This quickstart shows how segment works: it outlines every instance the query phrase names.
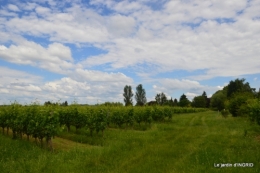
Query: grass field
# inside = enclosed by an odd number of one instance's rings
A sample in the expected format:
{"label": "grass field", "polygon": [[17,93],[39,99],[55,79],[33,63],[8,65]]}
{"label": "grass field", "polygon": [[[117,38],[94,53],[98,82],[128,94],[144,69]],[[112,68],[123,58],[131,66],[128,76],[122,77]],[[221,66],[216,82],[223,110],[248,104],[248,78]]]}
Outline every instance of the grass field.
{"label": "grass field", "polygon": [[[121,173],[125,172],[142,173],[151,172],[158,173],[160,172],[165,173],[169,172],[176,173],[194,173],[211,172],[244,173],[259,172],[260,168],[260,126],[252,125],[244,118],[234,118],[232,117],[224,118],[216,112],[208,111],[209,112],[174,115],[172,121],[161,123],[153,123],[150,128],[143,130],[121,129],[112,128],[106,129],[103,138],[101,134],[91,137],[83,131],[75,133],[68,133],[62,132],[61,135],[53,140],[55,151],[53,152],[41,148],[33,142],[27,142],[25,139],[21,140],[12,140],[10,136],[0,135],[0,169],[2,173],[23,172],[29,173],[44,172],[48,173],[55,172],[69,173],[86,172],[116,172]],[[253,163],[254,167],[231,167],[215,168],[216,163]]]}

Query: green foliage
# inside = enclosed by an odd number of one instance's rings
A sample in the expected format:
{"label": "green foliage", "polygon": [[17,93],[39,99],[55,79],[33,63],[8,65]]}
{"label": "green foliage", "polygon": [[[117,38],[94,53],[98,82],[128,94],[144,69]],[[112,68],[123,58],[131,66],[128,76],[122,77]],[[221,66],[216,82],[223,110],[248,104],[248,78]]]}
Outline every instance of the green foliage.
{"label": "green foliage", "polygon": [[94,131],[96,127],[95,128],[96,118],[96,111],[95,113],[94,109],[88,109],[86,110],[87,120],[86,125],[88,128],[90,132],[90,135],[93,136],[93,131]]}
{"label": "green foliage", "polygon": [[9,120],[8,112],[7,111],[5,107],[4,109],[2,108],[0,112],[0,127],[2,128],[3,132],[4,135],[4,130],[7,126],[9,128],[8,120]]}
{"label": "green foliage", "polygon": [[174,102],[173,105],[174,106],[178,106],[178,100],[175,98],[173,102]]}
{"label": "green foliage", "polygon": [[260,101],[257,99],[253,99],[255,100],[250,100],[250,102],[248,104],[249,113],[249,117],[252,122],[256,122],[259,126],[260,124]]}
{"label": "green foliage", "polygon": [[165,106],[163,112],[164,110],[164,114],[165,118],[168,118],[169,120],[172,119],[173,112],[171,108],[166,106],[166,108]]}
{"label": "green foliage", "polygon": [[164,121],[164,113],[162,108],[160,107],[154,107],[154,113],[152,115],[154,116],[152,117],[154,121]]}
{"label": "green foliage", "polygon": [[250,99],[252,99],[254,97],[252,93],[246,92],[242,93],[237,93],[231,97],[230,101],[229,102],[229,110],[232,115],[232,116],[236,117],[238,116],[242,116],[248,114],[247,104],[247,100]]}
{"label": "green foliage", "polygon": [[59,112],[55,111],[53,107],[49,106],[43,107],[36,104],[35,103],[30,106],[22,106],[16,103],[14,103],[9,106],[4,107],[1,112],[0,121],[1,126],[4,132],[4,128],[6,127],[8,132],[8,128],[12,129],[14,139],[18,137],[22,138],[22,134],[26,134],[27,136],[28,141],[30,135],[36,139],[37,138],[41,141],[41,145],[42,143],[43,138],[46,138],[46,141],[50,144],[50,148],[52,148],[51,142],[51,138],[57,135],[60,126],[59,116]]}
{"label": "green foliage", "polygon": [[179,106],[183,107],[187,107],[190,103],[190,102],[187,98],[185,94],[181,95],[179,103]]}
{"label": "green foliage", "polygon": [[153,120],[152,115],[152,108],[148,107],[146,107],[144,111],[143,120],[145,123],[151,124]]}
{"label": "green foliage", "polygon": [[174,106],[174,102],[172,98],[172,96],[170,100],[168,100],[167,105],[170,106]]}
{"label": "green foliage", "polygon": [[71,126],[73,122],[73,118],[70,113],[72,112],[68,109],[72,108],[69,106],[67,107],[65,107],[61,109],[59,109],[59,115],[60,121],[60,125],[65,125],[67,127],[67,131],[70,131],[70,126]]}
{"label": "green foliage", "polygon": [[192,103],[191,102],[192,107],[203,108],[205,108],[206,107],[207,101],[205,97],[206,96],[197,96],[193,98]]}
{"label": "green foliage", "polygon": [[102,135],[103,137],[103,133],[107,125],[107,117],[104,110],[103,109],[99,109],[101,110],[98,110],[98,112],[97,116],[95,120],[95,124],[96,132],[99,133],[97,132],[102,131]]}
{"label": "green foliage", "polygon": [[139,108],[140,109],[135,109],[136,111],[134,113],[134,117],[136,122],[140,125],[140,124],[143,120],[144,110]]}
{"label": "green foliage", "polygon": [[145,90],[142,86],[142,84],[139,84],[136,88],[135,101],[136,99],[136,106],[143,106],[145,105],[147,100],[146,99],[146,94]]}
{"label": "green foliage", "polygon": [[207,95],[205,91],[204,90],[202,95],[206,100],[207,96]]}
{"label": "green foliage", "polygon": [[60,104],[62,106],[68,106],[68,102],[66,101]]}
{"label": "green foliage", "polygon": [[226,95],[225,90],[220,90],[218,91],[212,95],[210,103],[210,107],[217,110],[223,110],[225,108],[225,104],[224,104],[227,98]]}
{"label": "green foliage", "polygon": [[123,104],[119,102],[106,102],[98,105],[101,106],[106,106],[110,107],[113,106],[118,107],[123,106]]}
{"label": "green foliage", "polygon": [[126,125],[131,126],[133,126],[135,120],[134,117],[134,111],[133,107],[126,109],[125,116],[125,121]]}
{"label": "green foliage", "polygon": [[[161,172],[194,173],[210,172],[253,173],[259,172],[260,142],[254,137],[258,134],[252,130],[255,129],[259,131],[259,127],[254,125],[250,129],[244,118],[229,118],[224,121],[217,116],[215,112],[206,112],[204,113],[188,114],[173,117],[174,121],[171,123],[156,123],[151,130],[141,132],[134,130],[109,130],[105,133],[107,137],[102,139],[104,146],[95,146],[100,139],[94,137],[88,140],[85,135],[81,137],[87,140],[93,142],[92,146],[74,142],[60,138],[56,138],[52,141],[58,151],[54,153],[47,152],[37,147],[33,144],[23,141],[12,140],[5,136],[0,135],[0,147],[1,151],[0,158],[0,167],[1,173],[21,173],[26,172],[35,173],[46,172],[59,173],[64,172],[83,173],[87,172],[98,173],[118,172],[155,173]],[[218,168],[214,167],[214,163],[234,163],[249,162],[254,163],[254,167],[250,168],[242,167]],[[75,138],[81,136],[76,134],[65,133]],[[247,129],[247,136],[244,137],[244,129]],[[64,148],[60,147],[62,143]]]}
{"label": "green foliage", "polygon": [[146,104],[148,106],[154,106],[158,105],[157,101],[151,101]]}
{"label": "green foliage", "polygon": [[[42,106],[35,104],[28,106],[23,106],[16,104],[12,104],[12,105],[0,108],[0,125],[5,132],[5,128],[10,128],[13,132],[13,138],[22,137],[22,134],[26,134],[28,141],[30,136],[36,139],[39,139],[42,145],[44,137],[52,149],[52,137],[56,136],[66,125],[69,132],[71,126],[76,129],[77,134],[81,133],[79,129],[86,127],[89,131],[92,137],[95,130],[98,134],[102,130],[102,134],[108,125],[113,124],[121,129],[124,125],[133,127],[135,123],[140,125],[143,123],[150,125],[153,121],[158,121],[162,122],[166,120],[170,120],[175,113],[190,113],[204,111],[207,109],[184,108],[165,106],[160,106],[150,107],[146,106],[142,107],[123,107],[91,106],[81,106],[77,104],[73,104],[69,106],[60,106],[54,105]],[[73,131],[69,133],[73,133]]]}
{"label": "green foliage", "polygon": [[58,105],[60,104],[56,102],[57,103],[53,103],[50,101],[46,101],[44,104],[44,106]]}
{"label": "green foliage", "polygon": [[224,108],[221,112],[222,116],[226,118],[229,114],[229,111],[225,109]]}
{"label": "green foliage", "polygon": [[133,104],[132,98],[133,96],[132,89],[130,85],[128,87],[127,84],[124,88],[124,93],[123,94],[124,98],[125,106],[132,106]]}
{"label": "green foliage", "polygon": [[255,93],[257,99],[260,99],[260,89],[259,87],[259,91]]}
{"label": "green foliage", "polygon": [[84,127],[85,125],[86,127],[87,117],[84,113],[84,112],[78,110],[78,106],[71,106],[68,110],[68,114],[69,118],[71,121],[70,123],[76,127],[76,131],[77,130]]}
{"label": "green foliage", "polygon": [[115,124],[119,127],[123,127],[122,126],[125,122],[124,117],[121,111],[119,110],[121,109],[116,108],[118,109],[114,109],[113,112],[111,119],[111,123]]}
{"label": "green foliage", "polygon": [[252,91],[253,91],[248,82],[245,83],[245,79],[243,78],[241,79],[236,79],[235,81],[231,80],[227,86],[227,96],[228,98],[232,97],[233,94],[241,92],[247,92],[252,93]]}
{"label": "green foliage", "polygon": [[156,95],[155,99],[158,105],[166,105],[167,103],[167,99],[166,95],[162,92],[162,93]]}

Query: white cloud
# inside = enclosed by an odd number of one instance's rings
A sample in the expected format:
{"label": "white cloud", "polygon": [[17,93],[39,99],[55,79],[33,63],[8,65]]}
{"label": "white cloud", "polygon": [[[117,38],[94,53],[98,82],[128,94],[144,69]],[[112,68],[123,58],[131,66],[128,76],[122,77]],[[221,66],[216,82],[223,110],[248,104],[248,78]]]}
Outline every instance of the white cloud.
{"label": "white cloud", "polygon": [[38,44],[33,42],[25,41],[17,45],[11,45],[11,46],[7,48],[6,46],[2,45],[0,47],[0,58],[10,62],[13,63],[19,64],[36,66],[47,70],[50,71],[58,73],[66,73],[64,72],[76,66],[72,64],[73,58],[71,57],[71,53],[70,48],[63,45],[59,43],[53,43],[48,46],[48,48],[45,48]]}
{"label": "white cloud", "polygon": [[0,14],[1,16],[10,17],[15,17],[18,15],[14,12],[8,12],[10,11],[0,9]]}
{"label": "white cloud", "polygon": [[122,73],[108,73],[99,71],[87,70],[80,69],[76,69],[76,70],[72,72],[69,74],[68,75],[74,79],[75,79],[78,81],[84,81],[101,82],[105,82],[112,83],[116,84],[118,82],[127,84],[132,83],[133,83],[133,80]]}
{"label": "white cloud", "polygon": [[[259,35],[260,21],[252,18],[260,15],[256,10],[260,5],[255,1],[248,3],[244,0],[240,0],[235,3],[231,2],[214,1],[210,2],[194,1],[170,1],[166,3],[161,11],[154,11],[145,4],[146,2],[121,1],[119,4],[114,1],[98,1],[91,1],[91,4],[97,4],[102,8],[102,4],[116,12],[114,14],[102,15],[95,11],[82,5],[74,3],[71,7],[65,8],[63,12],[50,10],[38,5],[29,4],[36,7],[36,12],[44,12],[43,18],[37,18],[37,15],[22,16],[21,18],[14,18],[5,23],[6,29],[11,32],[19,34],[25,33],[41,37],[46,34],[51,41],[71,43],[78,45],[88,43],[109,52],[106,54],[90,57],[81,63],[87,67],[109,64],[112,69],[129,68],[135,68],[139,65],[155,64],[152,75],[158,73],[184,69],[189,71],[205,69],[205,74],[197,76],[191,76],[190,79],[202,80],[218,76],[231,76],[245,74],[253,74],[259,72],[260,59],[258,58],[260,37]],[[230,23],[224,23],[218,22],[214,19],[225,20],[234,20]],[[121,9],[128,14],[117,14],[120,6],[125,8]],[[151,70],[141,69],[135,73],[147,73]],[[190,28],[190,24],[198,24],[195,29]],[[241,14],[236,14],[241,11]]]}
{"label": "white cloud", "polygon": [[36,13],[40,15],[44,15],[43,16],[47,15],[52,11],[48,8],[39,6],[35,8]]}
{"label": "white cloud", "polygon": [[120,13],[130,13],[135,11],[140,10],[145,7],[143,5],[139,3],[134,1],[130,2],[126,0],[122,1],[118,3],[115,3],[113,7],[112,6],[113,10],[114,10]]}
{"label": "white cloud", "polygon": [[32,101],[32,97],[37,96],[41,90],[39,86],[40,84],[41,86],[43,78],[39,76],[34,75],[21,71],[11,69],[6,67],[1,67],[0,65],[0,93],[1,95],[0,104],[6,103],[4,104],[9,104],[10,101],[13,101],[19,99],[20,97],[22,101],[28,102]]}
{"label": "white cloud", "polygon": [[15,83],[20,82],[18,83],[34,84],[32,85],[38,84],[42,81],[42,77],[37,76],[33,75],[30,74],[22,71],[12,69],[5,67],[0,66],[0,73],[1,83],[0,83],[2,86],[5,85],[9,85],[11,83]]}
{"label": "white cloud", "polygon": [[112,101],[116,102],[120,101],[123,102],[123,96],[122,96],[124,85],[133,85],[133,80],[121,73],[107,73],[96,71],[81,70],[77,70],[72,74],[68,74],[72,77],[64,77],[60,79],[49,81],[44,82],[43,78],[20,71],[11,69],[4,67],[0,67],[0,74],[6,74],[0,77],[0,94],[4,94],[3,99],[0,99],[0,104],[5,103],[9,103],[8,99],[12,101],[16,100],[25,103],[25,102],[29,103],[36,98],[42,103],[49,100],[57,102],[60,98],[63,101],[67,100],[71,102],[75,99],[77,99],[79,103],[84,103],[95,104],[99,99],[99,102]]}
{"label": "white cloud", "polygon": [[20,5],[23,10],[27,10],[30,11],[36,8],[37,4],[36,3],[32,3],[29,2],[25,3],[21,3]]}
{"label": "white cloud", "polygon": [[45,37],[48,36],[50,41],[67,42],[71,43],[84,42],[99,42],[108,41],[108,37],[109,35],[107,30],[103,24],[106,20],[93,10],[91,9],[86,9],[77,5],[73,5],[72,7],[64,9],[64,12],[55,11],[51,12],[51,10],[45,7],[37,6],[35,11],[43,17],[39,19],[36,14],[32,12],[28,16],[25,15],[19,18],[13,18],[5,23],[6,29],[10,32],[22,34],[29,34],[33,36]]}
{"label": "white cloud", "polygon": [[26,91],[33,92],[42,91],[40,87],[30,84],[16,83],[11,83],[12,87],[10,88],[13,89],[22,91]]}
{"label": "white cloud", "polygon": [[176,79],[171,79],[167,78],[169,79],[162,79],[161,78],[160,83],[165,85],[166,87],[167,85],[167,89],[174,90],[182,89],[187,90],[200,90],[204,87],[198,82],[197,81],[193,81],[185,79],[180,80]]}
{"label": "white cloud", "polygon": [[110,17],[107,20],[108,25],[108,29],[109,33],[110,33],[114,36],[129,36],[134,30],[135,25],[135,21],[134,18],[130,17],[128,17],[120,15],[114,15]]}
{"label": "white cloud", "polygon": [[192,101],[195,96],[199,96],[197,95],[199,94],[193,93],[188,92],[186,93],[185,94],[190,101]]}
{"label": "white cloud", "polygon": [[207,93],[208,97],[210,96],[218,90],[224,88],[219,86],[215,87],[216,86],[201,85],[198,81],[183,79],[182,80],[176,79],[164,78],[160,78],[162,79],[151,79],[147,82],[150,83],[158,83],[155,85],[153,85],[152,94],[153,96],[154,94],[163,92],[168,96],[180,97],[179,96],[178,94],[183,93],[191,100],[196,96],[198,96],[202,94],[204,90]]}
{"label": "white cloud", "polygon": [[222,86],[217,86],[218,90],[222,90],[224,87]]}
{"label": "white cloud", "polygon": [[7,7],[9,10],[14,11],[20,11],[18,7],[17,6],[13,4],[9,4]]}
{"label": "white cloud", "polygon": [[[153,87],[154,91],[166,91],[170,94],[177,90],[185,90],[185,93],[200,94],[204,90],[214,91],[222,86],[212,87],[202,85],[197,81],[221,76],[225,77],[259,73],[260,35],[260,2],[256,0],[248,1],[244,0],[230,1],[202,1],[198,0],[190,1],[167,1],[160,9],[154,10],[149,6],[151,2],[146,0],[140,1],[121,1],[91,0],[89,4],[96,5],[94,9],[78,1],[68,2],[62,2],[49,0],[35,1],[28,3],[17,2],[17,6],[10,4],[0,8],[0,58],[11,63],[30,65],[66,75],[65,77],[56,81],[50,81],[49,85],[26,82],[19,82],[20,85],[15,86],[9,85],[14,89],[19,90],[22,84],[27,85],[21,88],[26,90],[25,95],[30,96],[30,90],[34,90],[38,93],[57,91],[52,97],[68,97],[65,91],[70,90],[70,95],[77,96],[85,96],[91,99],[100,99],[101,94],[92,95],[93,87],[98,89],[99,93],[106,94],[106,98],[121,98],[119,91],[124,85],[135,83],[132,79],[122,73],[116,73],[122,69],[132,72],[148,82],[157,74],[165,72],[173,72],[180,70],[191,72],[203,69],[204,73],[200,73],[182,80],[165,78],[159,80]],[[70,48],[67,43],[73,44],[84,49],[84,45],[91,45],[108,52],[101,55],[91,56],[75,64]],[[46,39],[50,41],[49,45],[26,40],[28,35],[34,38]],[[88,70],[84,68],[94,69],[105,65],[112,73],[107,73],[95,70]],[[11,91],[1,87],[0,92],[5,93]],[[112,11],[112,13],[105,13],[104,7]],[[19,10],[27,11],[18,15]],[[48,9],[44,4],[49,3]]]}
{"label": "white cloud", "polygon": [[1,95],[3,93],[8,94],[9,92],[9,90],[1,88],[0,91]]}
{"label": "white cloud", "polygon": [[[89,79],[83,78],[84,79],[76,78],[64,77],[62,79],[46,83],[45,84],[42,88],[45,91],[49,93],[53,93],[54,96],[58,98],[67,98],[71,100],[73,99],[71,98],[76,98],[82,103],[92,103],[90,104],[96,103],[98,99],[100,101],[98,102],[112,101],[116,102],[119,101],[123,102],[123,95],[122,97],[123,89],[126,84],[124,81],[121,81],[122,77],[120,79],[120,75],[119,73],[119,78],[112,79],[111,77],[117,77],[112,74],[103,81],[101,81],[95,77],[100,76],[98,77],[102,79],[102,73],[97,72],[92,72],[93,78],[90,77],[92,76],[86,77]],[[111,74],[107,74],[103,73],[104,74],[108,76]],[[75,74],[79,74],[76,71]],[[132,81],[127,81],[130,82]]]}
{"label": "white cloud", "polygon": [[[245,0],[231,1],[216,1],[218,0],[210,1],[204,1],[197,0],[193,1],[170,1],[164,5],[165,11],[166,12],[176,16],[175,20],[184,21],[191,21],[192,19],[199,18],[201,17],[206,19],[221,18],[231,18],[235,17],[237,12],[243,10],[247,5],[247,1]],[[179,16],[179,19],[177,19],[177,16]]]}

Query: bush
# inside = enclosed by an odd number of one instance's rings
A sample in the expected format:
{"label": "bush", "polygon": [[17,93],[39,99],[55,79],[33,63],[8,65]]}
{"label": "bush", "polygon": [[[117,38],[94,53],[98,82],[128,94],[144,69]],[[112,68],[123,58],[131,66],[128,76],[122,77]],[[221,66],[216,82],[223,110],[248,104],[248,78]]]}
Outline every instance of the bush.
{"label": "bush", "polygon": [[253,95],[250,93],[238,93],[233,95],[229,102],[229,110],[232,115],[233,116],[235,117],[245,115],[249,113],[247,107],[247,100],[251,99],[252,97],[253,99]]}
{"label": "bush", "polygon": [[256,122],[259,126],[260,124],[260,101],[256,100],[252,102],[248,105],[249,113],[249,117],[252,122]]}
{"label": "bush", "polygon": [[229,111],[225,109],[224,108],[221,112],[222,116],[225,118],[229,115]]}

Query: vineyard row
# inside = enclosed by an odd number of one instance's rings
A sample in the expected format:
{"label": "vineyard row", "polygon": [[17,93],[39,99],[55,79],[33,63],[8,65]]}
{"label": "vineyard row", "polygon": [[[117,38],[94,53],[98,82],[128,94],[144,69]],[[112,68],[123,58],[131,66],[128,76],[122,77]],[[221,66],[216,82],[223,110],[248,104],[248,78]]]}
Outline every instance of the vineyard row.
{"label": "vineyard row", "polygon": [[131,126],[135,123],[139,124],[143,122],[150,124],[154,121],[164,121],[167,119],[171,119],[174,114],[201,112],[207,110],[203,108],[182,108],[165,106],[163,107],[107,107],[103,106],[91,107],[92,106],[85,107],[73,105],[65,107],[59,106],[43,106],[37,105],[23,106],[16,104],[0,108],[0,126],[2,129],[3,133],[12,129],[14,139],[18,136],[27,135],[27,140],[31,136],[36,139],[38,139],[42,142],[44,137],[51,147],[51,138],[57,135],[61,131],[62,127],[66,127],[69,132],[71,125],[75,126],[77,130],[86,126],[89,130],[92,137],[93,131],[102,132],[111,124],[121,127],[124,125]]}

